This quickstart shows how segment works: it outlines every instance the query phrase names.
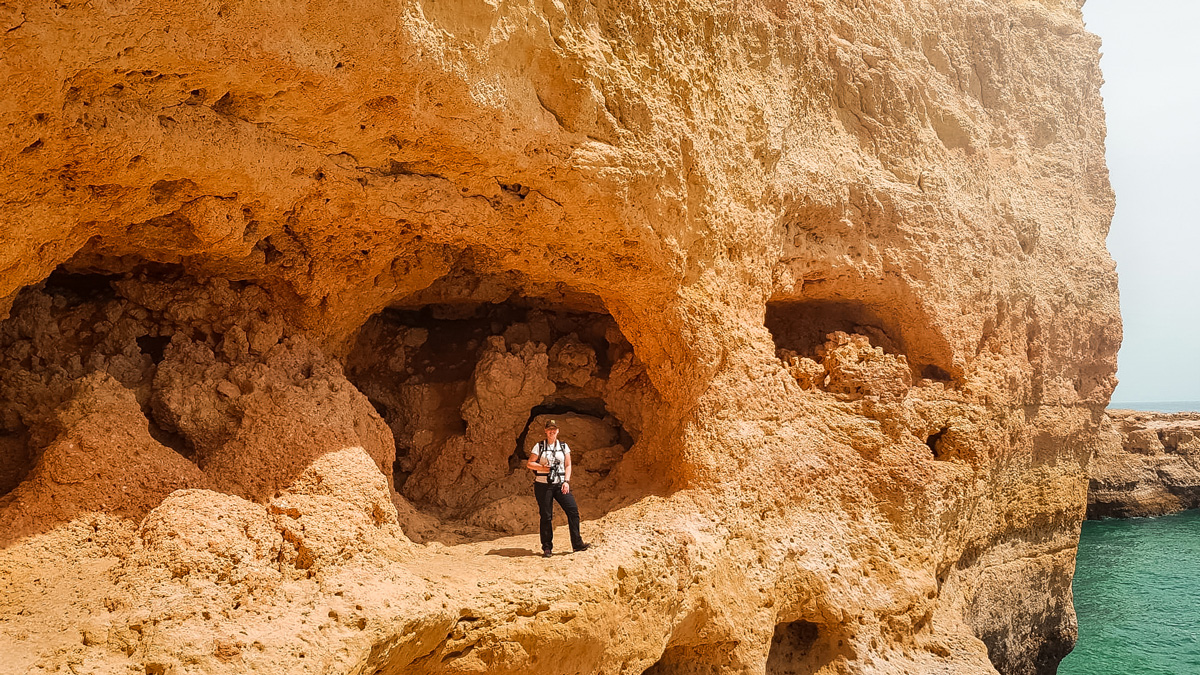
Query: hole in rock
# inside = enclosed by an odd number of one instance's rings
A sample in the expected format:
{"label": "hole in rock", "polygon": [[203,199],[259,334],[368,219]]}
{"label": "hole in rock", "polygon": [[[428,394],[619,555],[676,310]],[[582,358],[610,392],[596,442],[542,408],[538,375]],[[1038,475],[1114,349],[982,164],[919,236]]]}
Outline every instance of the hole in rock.
{"label": "hole in rock", "polygon": [[[903,328],[868,305],[859,302],[820,300],[769,301],[766,308],[765,324],[772,336],[779,357],[805,388],[821,388],[853,394],[880,393],[874,390],[893,386],[880,380],[891,378],[896,389],[903,389],[921,379],[953,383],[952,375],[943,366],[927,362],[928,356],[913,356]],[[843,356],[833,361],[850,368],[839,373],[829,372],[823,362],[828,349],[843,349]],[[831,340],[830,335],[837,332],[846,333],[845,343]],[[882,358],[870,354],[870,350],[882,350]]]}
{"label": "hole in rock", "polygon": [[156,420],[152,407],[147,403],[141,407],[147,421],[148,432],[153,439],[164,446],[173,450],[193,463],[197,461],[196,451],[192,443],[184,435],[160,425]]}
{"label": "hole in rock", "polygon": [[142,353],[150,357],[153,362],[157,364],[163,360],[166,347],[170,341],[170,336],[160,336],[144,335],[135,339]]}
{"label": "hole in rock", "polygon": [[818,625],[808,621],[800,620],[777,625],[772,640],[766,666],[766,675],[807,675],[815,672],[826,663],[827,659],[821,659],[817,644],[821,634]]}
{"label": "hole in rock", "polygon": [[44,292],[69,307],[88,302],[97,302],[115,297],[111,282],[120,279],[120,275],[89,273],[73,274],[59,268],[50,274],[43,284]]}
{"label": "hole in rock", "polygon": [[945,459],[945,452],[941,445],[942,440],[948,429],[944,427],[937,432],[929,436],[926,440],[926,444],[930,449],[934,459]]}
{"label": "hole in rock", "polygon": [[[510,469],[518,469],[524,466],[529,456],[529,449],[536,443],[544,439],[544,424],[546,419],[566,419],[586,417],[610,421],[615,424],[618,444],[625,449],[631,448],[634,442],[632,436],[608,414],[602,399],[583,399],[564,404],[553,404],[537,405],[532,409],[527,424],[519,437],[515,448],[508,461]],[[595,471],[602,477],[607,476],[611,469],[602,468]],[[536,425],[541,420],[542,426]]]}
{"label": "hole in rock", "polygon": [[[437,540],[450,544],[538,532],[538,515],[532,489],[533,475],[525,466],[532,446],[544,438],[544,422],[552,417],[560,426],[560,439],[572,448],[572,484],[583,520],[592,520],[645,494],[646,487],[622,484],[618,467],[640,436],[643,419],[653,414],[659,399],[633,349],[597,298],[575,294],[550,299],[501,290],[502,300],[441,302],[453,293],[436,286],[417,301],[404,301],[375,315],[362,327],[346,363],[346,375],[369,399],[392,430],[396,448],[393,480],[397,493],[420,511],[404,529],[417,541]],[[563,519],[556,506],[556,526]]]}
{"label": "hole in rock", "polygon": [[927,364],[921,368],[921,377],[931,380],[946,382],[953,382],[953,377],[946,370],[933,364]]}

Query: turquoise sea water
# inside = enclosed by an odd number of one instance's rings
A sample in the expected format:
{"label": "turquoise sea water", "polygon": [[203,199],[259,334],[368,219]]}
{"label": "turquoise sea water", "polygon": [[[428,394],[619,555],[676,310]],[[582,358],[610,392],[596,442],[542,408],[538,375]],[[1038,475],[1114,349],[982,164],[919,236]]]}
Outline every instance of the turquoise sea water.
{"label": "turquoise sea water", "polygon": [[1114,409],[1123,409],[1169,413],[1179,412],[1200,411],[1200,401],[1159,401],[1157,402],[1111,402],[1108,407]]}
{"label": "turquoise sea water", "polygon": [[1062,661],[1058,675],[1200,675],[1200,509],[1168,516],[1122,520],[1084,521],[1073,587],[1080,637],[1074,651]]}

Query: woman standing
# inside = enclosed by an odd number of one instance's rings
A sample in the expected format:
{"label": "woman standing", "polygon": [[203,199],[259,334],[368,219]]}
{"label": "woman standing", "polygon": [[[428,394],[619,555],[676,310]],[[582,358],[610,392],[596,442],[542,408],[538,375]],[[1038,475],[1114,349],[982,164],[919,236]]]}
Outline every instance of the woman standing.
{"label": "woman standing", "polygon": [[566,443],[558,441],[558,424],[552,419],[545,424],[546,439],[534,445],[526,467],[535,472],[534,490],[540,513],[540,533],[543,557],[548,558],[553,555],[553,501],[557,501],[567,516],[573,551],[577,552],[587,550],[591,545],[582,541],[580,533],[580,523],[576,501],[570,490],[571,465],[570,448]]}

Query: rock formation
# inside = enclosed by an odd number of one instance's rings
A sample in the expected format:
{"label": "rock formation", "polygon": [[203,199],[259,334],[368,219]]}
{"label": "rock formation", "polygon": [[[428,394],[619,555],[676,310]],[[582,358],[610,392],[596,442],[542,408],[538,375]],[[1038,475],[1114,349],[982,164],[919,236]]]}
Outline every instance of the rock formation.
{"label": "rock formation", "polygon": [[[1115,270],[1104,246],[1113,203],[1104,163],[1098,39],[1085,32],[1077,1],[938,3],[847,2],[480,2],[461,0],[335,3],[57,2],[0,5],[0,117],[0,672],[152,673],[1052,673],[1075,639],[1070,583],[1087,485],[1086,461],[1100,447],[1120,336]],[[549,414],[576,450],[587,553],[536,559],[535,508],[522,460]]]}
{"label": "rock formation", "polygon": [[1156,516],[1200,507],[1200,413],[1158,413],[1127,410],[1108,410],[1111,424],[1089,467],[1090,479],[1087,516],[1094,519]]}

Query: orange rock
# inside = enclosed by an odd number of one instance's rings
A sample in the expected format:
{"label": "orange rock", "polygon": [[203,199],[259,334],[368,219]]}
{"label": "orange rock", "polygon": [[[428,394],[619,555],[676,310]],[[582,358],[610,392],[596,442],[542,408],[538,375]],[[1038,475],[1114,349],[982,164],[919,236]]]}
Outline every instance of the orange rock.
{"label": "orange rock", "polygon": [[[1116,274],[1104,244],[1114,202],[1104,165],[1098,38],[1087,33],[1077,3],[688,2],[438,3],[28,3],[0,13],[0,123],[0,548],[0,654],[13,672],[632,673],[702,672],[1049,673],[1075,640],[1070,584],[1091,456],[1102,444],[1120,337]],[[525,451],[544,414],[580,416],[617,434],[604,448],[583,448],[578,498],[591,551],[539,558]]]}

